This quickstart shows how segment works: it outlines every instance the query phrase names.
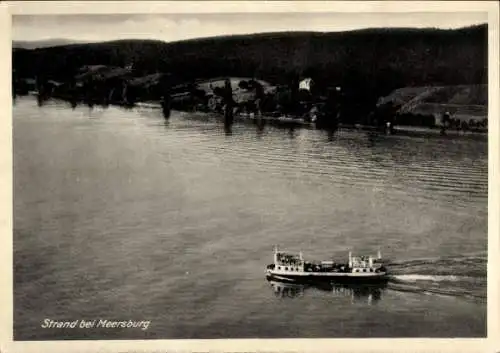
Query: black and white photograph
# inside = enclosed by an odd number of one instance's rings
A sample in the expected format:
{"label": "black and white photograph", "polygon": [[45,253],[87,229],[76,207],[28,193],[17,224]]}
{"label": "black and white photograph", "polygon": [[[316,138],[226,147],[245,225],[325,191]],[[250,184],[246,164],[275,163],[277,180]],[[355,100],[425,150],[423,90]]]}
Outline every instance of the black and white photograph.
{"label": "black and white photograph", "polygon": [[12,341],[207,340],[207,349],[215,340],[254,339],[488,339],[491,334],[490,304],[491,264],[497,264],[498,250],[487,247],[492,237],[491,208],[491,158],[492,128],[498,129],[498,114],[491,115],[492,90],[489,35],[499,32],[491,16],[492,2],[468,2],[444,8],[372,3],[372,7],[326,2],[321,11],[308,10],[305,1],[287,9],[285,1],[248,8],[227,2],[223,11],[209,1],[192,3],[189,11],[171,10],[165,3],[131,13],[121,11],[100,13],[98,2],[91,11],[64,12],[52,2],[53,13],[21,12],[22,4],[11,4],[11,95],[12,227]]}

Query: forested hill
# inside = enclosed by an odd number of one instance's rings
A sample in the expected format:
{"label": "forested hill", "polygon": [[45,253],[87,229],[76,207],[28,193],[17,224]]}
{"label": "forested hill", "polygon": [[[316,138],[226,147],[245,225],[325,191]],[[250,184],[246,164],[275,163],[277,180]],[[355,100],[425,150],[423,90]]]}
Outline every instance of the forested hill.
{"label": "forested hill", "polygon": [[157,71],[173,73],[179,81],[220,76],[254,76],[277,83],[288,81],[293,74],[312,76],[321,85],[341,85],[382,95],[395,88],[407,86],[474,84],[487,83],[487,24],[454,30],[420,29],[369,29],[356,31],[323,33],[311,32],[298,32],[276,33],[207,38],[168,43],[148,40],[123,40],[110,42],[66,45],[29,50],[13,50],[13,66],[20,77],[32,77],[40,73],[55,79],[64,79],[74,74],[78,68],[84,65],[98,64],[124,66],[134,62],[137,76]]}

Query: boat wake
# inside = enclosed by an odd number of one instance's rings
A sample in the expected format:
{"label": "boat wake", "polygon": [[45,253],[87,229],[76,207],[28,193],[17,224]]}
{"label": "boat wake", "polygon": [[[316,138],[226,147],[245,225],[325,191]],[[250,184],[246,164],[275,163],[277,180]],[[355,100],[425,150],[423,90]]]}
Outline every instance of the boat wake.
{"label": "boat wake", "polygon": [[419,293],[430,295],[439,295],[465,298],[483,301],[487,299],[487,283],[486,256],[471,256],[470,257],[454,258],[424,259],[419,259],[402,262],[393,262],[388,265],[391,275],[389,280],[388,289],[396,291]]}
{"label": "boat wake", "polygon": [[457,282],[461,281],[476,282],[478,278],[466,276],[446,275],[437,275],[415,274],[405,274],[403,275],[395,275],[390,277],[395,281],[400,281],[404,283],[411,282],[425,281],[440,282]]}

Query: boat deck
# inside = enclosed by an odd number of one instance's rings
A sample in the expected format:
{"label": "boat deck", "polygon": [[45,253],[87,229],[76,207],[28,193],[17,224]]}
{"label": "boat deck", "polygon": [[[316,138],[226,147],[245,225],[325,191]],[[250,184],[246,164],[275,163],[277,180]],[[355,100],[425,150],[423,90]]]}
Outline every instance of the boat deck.
{"label": "boat deck", "polygon": [[304,265],[304,270],[307,272],[350,272],[349,266],[346,264],[335,263],[327,265],[322,264],[312,263],[306,262]]}

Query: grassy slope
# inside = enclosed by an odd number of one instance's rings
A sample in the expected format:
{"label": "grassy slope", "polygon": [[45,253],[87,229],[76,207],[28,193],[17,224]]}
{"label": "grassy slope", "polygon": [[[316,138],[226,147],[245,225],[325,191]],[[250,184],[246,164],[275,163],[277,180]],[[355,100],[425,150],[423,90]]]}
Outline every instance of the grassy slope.
{"label": "grassy slope", "polygon": [[487,85],[458,85],[454,86],[435,86],[413,87],[407,87],[395,90],[389,95],[380,100],[378,104],[391,101],[400,106],[399,112],[415,114],[440,116],[447,111],[455,118],[460,120],[479,119],[487,118],[487,111],[488,89]]}

